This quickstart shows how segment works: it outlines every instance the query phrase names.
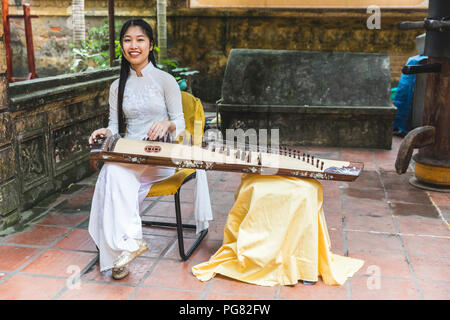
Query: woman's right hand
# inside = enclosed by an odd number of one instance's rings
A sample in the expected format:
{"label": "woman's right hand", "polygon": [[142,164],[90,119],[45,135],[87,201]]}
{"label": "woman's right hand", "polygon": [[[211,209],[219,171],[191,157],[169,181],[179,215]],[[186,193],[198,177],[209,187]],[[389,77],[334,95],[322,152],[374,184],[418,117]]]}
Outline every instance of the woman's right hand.
{"label": "woman's right hand", "polygon": [[112,133],[109,129],[105,128],[101,128],[94,131],[89,138],[89,144],[91,144],[96,143],[98,138],[102,138],[103,139],[107,137],[112,135]]}

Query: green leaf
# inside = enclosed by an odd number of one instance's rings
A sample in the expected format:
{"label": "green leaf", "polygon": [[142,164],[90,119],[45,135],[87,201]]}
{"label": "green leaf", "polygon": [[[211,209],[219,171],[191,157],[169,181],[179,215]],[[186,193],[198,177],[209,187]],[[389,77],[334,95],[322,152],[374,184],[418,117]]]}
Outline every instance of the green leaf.
{"label": "green leaf", "polygon": [[176,69],[177,65],[176,62],[171,60],[160,59],[158,60],[164,64],[175,67]]}
{"label": "green leaf", "polygon": [[195,70],[191,71],[185,72],[180,72],[180,75],[184,75],[188,76],[193,75],[199,73],[199,71]]}
{"label": "green leaf", "polygon": [[177,72],[186,71],[190,69],[189,67],[177,67],[177,68],[170,70],[173,72]]}

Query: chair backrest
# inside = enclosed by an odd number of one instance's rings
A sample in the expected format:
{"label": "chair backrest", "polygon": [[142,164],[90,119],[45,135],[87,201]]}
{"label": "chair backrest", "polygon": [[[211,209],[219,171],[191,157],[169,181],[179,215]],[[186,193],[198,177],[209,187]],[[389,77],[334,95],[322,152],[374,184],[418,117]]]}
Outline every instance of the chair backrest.
{"label": "chair backrest", "polygon": [[195,145],[201,145],[205,124],[205,119],[203,107],[200,99],[187,92],[183,91],[181,92],[182,100],[182,105],[184,114],[186,131],[187,134],[193,137],[193,141]]}

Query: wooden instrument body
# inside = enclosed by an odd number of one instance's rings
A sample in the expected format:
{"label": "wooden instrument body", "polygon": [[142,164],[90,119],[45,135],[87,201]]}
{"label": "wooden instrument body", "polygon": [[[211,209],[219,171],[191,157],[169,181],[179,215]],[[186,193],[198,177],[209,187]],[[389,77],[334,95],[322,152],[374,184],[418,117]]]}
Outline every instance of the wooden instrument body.
{"label": "wooden instrument body", "polygon": [[211,144],[202,146],[152,141],[145,141],[122,138],[118,136],[107,137],[103,143],[92,148],[90,156],[92,164],[99,161],[153,165],[174,167],[234,172],[298,177],[328,180],[353,181],[359,176],[363,168],[363,163],[323,159],[282,148],[273,154],[273,150],[261,151],[252,151],[250,145],[245,148],[234,148],[225,144],[219,145]]}

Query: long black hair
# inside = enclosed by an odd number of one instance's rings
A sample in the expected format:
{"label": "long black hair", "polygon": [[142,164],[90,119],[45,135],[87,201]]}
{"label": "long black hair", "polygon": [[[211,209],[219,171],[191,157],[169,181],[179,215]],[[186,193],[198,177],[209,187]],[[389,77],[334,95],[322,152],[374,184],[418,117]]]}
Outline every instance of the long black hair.
{"label": "long black hair", "polygon": [[[123,111],[123,100],[126,83],[129,75],[130,68],[130,64],[122,52],[120,75],[118,90],[118,109],[119,133],[121,134],[125,133],[126,126],[125,119]],[[144,32],[150,40],[150,45],[154,44],[153,32],[151,26],[145,21],[141,19],[131,19],[124,23],[121,30],[120,35],[120,44],[123,49],[123,38],[127,30],[131,27],[135,26],[139,26]],[[152,49],[149,54],[148,61],[152,63],[156,68],[156,62],[153,51]]]}

